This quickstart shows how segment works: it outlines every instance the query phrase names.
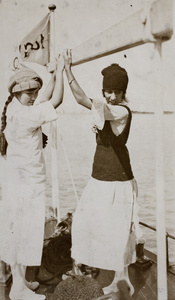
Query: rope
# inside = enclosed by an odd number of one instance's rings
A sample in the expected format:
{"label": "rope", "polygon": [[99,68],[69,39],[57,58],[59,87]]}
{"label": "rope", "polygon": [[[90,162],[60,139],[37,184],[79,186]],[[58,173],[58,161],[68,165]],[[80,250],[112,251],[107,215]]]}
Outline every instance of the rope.
{"label": "rope", "polygon": [[68,157],[66,151],[64,143],[63,138],[59,129],[58,128],[58,132],[61,142],[62,146],[66,161],[68,169],[72,184],[75,196],[77,202],[77,204],[79,200],[78,197],[76,189],[73,178],[70,166]]}
{"label": "rope", "polygon": [[52,206],[54,215],[59,223],[60,221],[60,215],[59,198],[59,194],[58,175],[58,159],[57,154],[58,156],[57,149],[58,149],[57,144],[58,144],[57,133],[58,128],[57,123],[56,121],[55,121],[51,123],[50,127],[50,131],[49,136],[50,134],[50,141],[51,159],[51,166],[52,174],[51,172],[52,184]]}
{"label": "rope", "polygon": [[[58,129],[58,124],[59,123],[55,122],[55,129],[53,123],[52,126],[50,128],[50,134],[49,132],[50,138],[50,143],[51,149],[56,148],[55,150],[57,149],[58,139],[58,134],[60,139],[60,140],[63,150],[65,156],[66,162],[68,169],[71,180],[72,185],[73,187],[73,189],[75,196],[77,204],[79,200],[78,197],[75,185],[73,178],[69,161],[66,150],[63,139],[63,135],[62,137],[59,127]],[[58,211],[58,206],[57,209]]]}

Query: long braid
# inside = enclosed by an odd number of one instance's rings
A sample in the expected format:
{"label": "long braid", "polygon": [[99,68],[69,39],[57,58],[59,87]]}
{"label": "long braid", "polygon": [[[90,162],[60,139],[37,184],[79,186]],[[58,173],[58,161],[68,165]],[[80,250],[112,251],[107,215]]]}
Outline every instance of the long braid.
{"label": "long braid", "polygon": [[6,154],[7,147],[7,143],[4,132],[3,131],[5,130],[6,124],[6,113],[8,104],[12,101],[13,97],[14,96],[10,94],[6,102],[5,103],[1,118],[1,122],[0,139],[0,152],[2,156],[5,156]]}

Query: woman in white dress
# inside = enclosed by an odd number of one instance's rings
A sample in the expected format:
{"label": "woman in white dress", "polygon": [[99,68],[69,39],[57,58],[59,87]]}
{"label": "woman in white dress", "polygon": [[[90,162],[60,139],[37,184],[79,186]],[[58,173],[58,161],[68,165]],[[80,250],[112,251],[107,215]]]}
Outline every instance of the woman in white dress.
{"label": "woman in white dress", "polygon": [[[42,80],[39,75],[29,68],[22,68],[15,71],[9,81],[8,88],[10,95],[5,104],[2,115],[1,134],[1,153],[4,157],[5,172],[4,177],[3,196],[1,206],[0,259],[10,265],[13,279],[12,287],[9,295],[11,300],[43,300],[46,296],[35,294],[32,290],[37,286],[25,281],[26,266],[39,266],[41,262],[44,235],[46,178],[44,160],[42,148],[43,145],[41,125],[56,120],[57,116],[56,108],[62,103],[64,89],[63,80],[64,61],[62,56],[57,60],[57,68],[50,81],[43,95],[42,102],[38,104],[34,105],[40,88],[42,87]],[[7,141],[7,149],[4,148]]]}
{"label": "woman in white dress", "polygon": [[132,222],[132,227],[134,240],[132,242],[134,246],[140,234],[139,230],[137,213],[138,207],[136,202],[137,192],[137,184],[132,171],[128,150],[126,144],[128,138],[132,116],[125,97],[128,81],[128,76],[126,70],[122,68],[116,63],[102,70],[103,80],[103,87],[102,91],[104,99],[90,99],[80,87],[73,74],[71,68],[72,59],[71,50],[64,51],[65,70],[70,87],[77,102],[92,111],[94,125],[93,130],[96,131],[96,143],[97,143],[92,170],[92,175],[84,190],[73,219],[72,230],[72,257],[77,264],[83,264],[97,268],[115,271],[115,276],[112,284],[104,289],[105,294],[112,291],[117,292],[117,282],[122,279],[126,279],[130,287],[130,292],[132,295],[134,290],[129,280],[128,273],[128,265],[136,260],[135,249],[130,250],[131,244],[127,247]]}

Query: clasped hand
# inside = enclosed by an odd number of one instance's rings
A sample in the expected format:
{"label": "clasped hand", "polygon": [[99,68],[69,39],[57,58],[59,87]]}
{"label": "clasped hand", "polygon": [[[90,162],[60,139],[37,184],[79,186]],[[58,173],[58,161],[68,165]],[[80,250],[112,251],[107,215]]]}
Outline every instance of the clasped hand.
{"label": "clasped hand", "polygon": [[72,64],[72,50],[70,49],[65,49],[63,53],[64,62],[65,68],[66,70],[66,68],[70,68]]}

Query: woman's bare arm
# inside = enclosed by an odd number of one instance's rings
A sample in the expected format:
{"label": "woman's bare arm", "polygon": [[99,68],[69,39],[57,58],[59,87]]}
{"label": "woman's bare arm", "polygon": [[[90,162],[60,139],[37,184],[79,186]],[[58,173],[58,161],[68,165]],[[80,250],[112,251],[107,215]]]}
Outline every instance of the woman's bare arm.
{"label": "woman's bare arm", "polygon": [[67,76],[68,82],[70,86],[72,92],[77,103],[89,109],[91,109],[92,103],[89,97],[88,98],[82,89],[79,85],[73,74],[71,69],[72,61],[72,57],[71,50],[65,50],[63,55],[64,59],[66,76]]}
{"label": "woman's bare arm", "polygon": [[55,108],[56,108],[61,104],[63,100],[64,88],[63,74],[64,66],[64,62],[62,54],[58,59],[57,64],[57,68],[55,74],[56,78],[55,79],[55,84],[52,96],[50,102],[53,106]]}

